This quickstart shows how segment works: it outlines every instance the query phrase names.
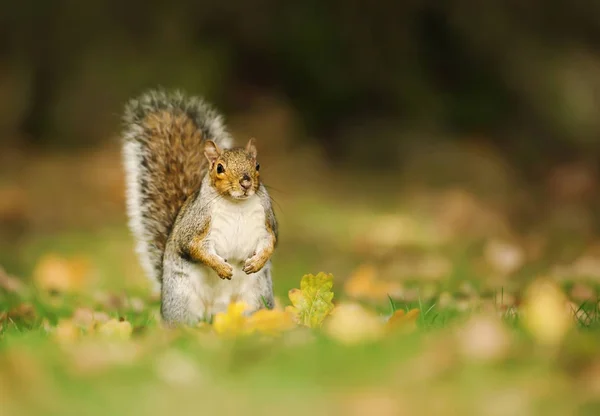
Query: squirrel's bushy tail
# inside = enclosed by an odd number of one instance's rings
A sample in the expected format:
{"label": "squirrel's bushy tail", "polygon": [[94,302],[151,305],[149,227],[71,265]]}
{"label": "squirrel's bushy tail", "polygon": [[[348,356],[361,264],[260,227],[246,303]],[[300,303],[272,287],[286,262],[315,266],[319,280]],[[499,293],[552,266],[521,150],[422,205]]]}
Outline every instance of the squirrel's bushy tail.
{"label": "squirrel's bushy tail", "polygon": [[203,151],[203,140],[213,140],[222,148],[230,148],[232,140],[225,128],[221,116],[199,97],[188,97],[179,91],[171,92],[158,89],[147,92],[127,103],[124,114],[123,151],[126,179],[126,196],[129,224],[137,244],[137,250],[142,266],[150,277],[160,282],[162,278],[162,261],[165,247],[177,215],[186,200],[199,189],[207,164]]}

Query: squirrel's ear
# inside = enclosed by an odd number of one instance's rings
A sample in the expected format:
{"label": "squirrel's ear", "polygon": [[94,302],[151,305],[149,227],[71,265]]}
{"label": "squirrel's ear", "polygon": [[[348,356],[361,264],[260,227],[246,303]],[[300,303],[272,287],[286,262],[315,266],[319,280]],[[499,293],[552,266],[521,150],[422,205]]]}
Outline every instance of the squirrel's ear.
{"label": "squirrel's ear", "polygon": [[215,162],[218,158],[221,153],[220,149],[217,146],[213,141],[209,140],[205,142],[204,149],[204,153],[206,157],[211,164]]}
{"label": "squirrel's ear", "polygon": [[257,156],[256,142],[256,139],[251,137],[246,146],[246,150],[255,160]]}

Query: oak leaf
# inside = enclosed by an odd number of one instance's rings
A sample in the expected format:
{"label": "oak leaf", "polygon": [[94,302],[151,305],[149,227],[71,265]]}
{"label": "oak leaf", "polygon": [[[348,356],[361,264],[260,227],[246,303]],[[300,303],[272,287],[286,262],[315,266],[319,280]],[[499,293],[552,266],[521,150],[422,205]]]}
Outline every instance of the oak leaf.
{"label": "oak leaf", "polygon": [[311,274],[306,275],[301,279],[300,289],[294,289],[290,290],[288,295],[293,306],[288,306],[286,309],[294,318],[298,324],[312,328],[316,328],[321,326],[324,320],[332,311],[334,307],[332,300],[335,294],[332,292],[333,282],[333,275],[320,272],[315,276]]}

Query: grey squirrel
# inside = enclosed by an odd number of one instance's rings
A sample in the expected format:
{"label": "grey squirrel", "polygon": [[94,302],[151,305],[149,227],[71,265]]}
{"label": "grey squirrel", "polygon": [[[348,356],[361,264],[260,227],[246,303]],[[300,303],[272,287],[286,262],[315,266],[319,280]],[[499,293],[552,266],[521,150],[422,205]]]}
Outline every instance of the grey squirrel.
{"label": "grey squirrel", "polygon": [[241,301],[248,304],[248,314],[263,307],[272,308],[274,304],[271,273],[271,257],[278,241],[278,226],[267,189],[261,182],[255,140],[250,138],[245,147],[234,147],[232,138],[225,128],[222,117],[201,98],[188,96],[180,92],[155,89],[127,102],[124,113],[123,160],[125,169],[127,213],[141,263],[147,275],[160,284],[162,319],[169,324],[192,324],[212,317],[215,313],[225,311],[232,301]]}

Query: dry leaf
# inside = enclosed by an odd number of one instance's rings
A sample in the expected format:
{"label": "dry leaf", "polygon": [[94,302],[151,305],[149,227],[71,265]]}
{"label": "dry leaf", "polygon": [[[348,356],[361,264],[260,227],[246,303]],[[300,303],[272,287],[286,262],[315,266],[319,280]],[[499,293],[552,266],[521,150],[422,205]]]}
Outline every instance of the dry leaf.
{"label": "dry leaf", "polygon": [[420,309],[412,309],[407,312],[403,310],[396,310],[392,316],[388,320],[386,326],[388,331],[395,331],[410,332],[416,329],[416,322],[420,314]]}
{"label": "dry leaf", "polygon": [[528,289],[522,307],[522,322],[529,331],[540,343],[550,345],[558,344],[563,338],[573,323],[572,314],[568,312],[567,305],[568,301],[565,295],[555,283],[547,280],[540,279],[532,284]]}
{"label": "dry leaf", "polygon": [[61,343],[67,344],[72,343],[79,339],[81,332],[78,326],[71,320],[62,319],[64,320],[60,320],[57,326],[53,332],[54,339]]}
{"label": "dry leaf", "polygon": [[510,345],[510,341],[508,333],[498,318],[494,318],[489,316],[479,316],[471,319],[459,333],[458,340],[460,350],[465,357],[471,359],[485,361],[497,360],[505,357],[508,351]]}
{"label": "dry leaf", "polygon": [[72,318],[73,322],[77,325],[81,327],[89,330],[96,326],[100,324],[106,323],[110,318],[106,313],[93,311],[92,309],[86,308],[80,308],[76,309]]}
{"label": "dry leaf", "polygon": [[285,309],[294,316],[295,320],[300,324],[313,328],[320,327],[323,321],[333,309],[333,305],[332,300],[334,295],[332,291],[333,283],[333,275],[321,272],[315,276],[311,274],[303,276],[300,289],[293,289],[289,291],[289,298],[293,306],[289,306]]}
{"label": "dry leaf", "polygon": [[90,271],[90,265],[88,261],[82,258],[72,259],[65,259],[53,254],[50,254],[43,257],[37,265],[33,273],[34,282],[38,288],[46,291],[69,292],[75,292],[81,290]]}
{"label": "dry leaf", "polygon": [[386,300],[388,296],[399,297],[402,293],[402,286],[397,282],[389,282],[377,279],[377,270],[371,265],[366,264],[357,268],[344,285],[344,292],[350,297],[356,299],[362,299],[376,301]]}
{"label": "dry leaf", "polygon": [[25,290],[25,285],[17,278],[10,275],[0,266],[0,288],[10,293],[21,293]]}
{"label": "dry leaf", "polygon": [[291,314],[285,311],[278,310],[260,309],[248,318],[248,324],[252,331],[256,331],[268,335],[276,335],[284,331],[286,331],[296,327],[296,325]]}
{"label": "dry leaf", "polygon": [[579,282],[575,283],[570,292],[571,298],[576,301],[581,303],[585,301],[588,301],[593,299],[597,299],[597,295],[596,292],[590,285]]}
{"label": "dry leaf", "polygon": [[377,315],[358,304],[349,303],[337,305],[331,316],[326,322],[324,328],[326,333],[331,337],[345,344],[355,344],[377,340],[383,336],[385,331],[385,324]]}
{"label": "dry leaf", "polygon": [[243,314],[247,308],[246,304],[242,302],[237,302],[235,303],[231,303],[228,307],[227,312],[220,312],[215,315],[213,325],[214,330],[220,335],[233,336],[244,335],[250,333],[250,330],[248,324],[248,317]]}
{"label": "dry leaf", "polygon": [[125,340],[130,338],[132,332],[132,328],[131,324],[127,321],[120,321],[116,319],[111,319],[106,322],[99,325],[97,329],[97,334],[104,338],[112,339]]}
{"label": "dry leaf", "polygon": [[19,323],[26,322],[24,323],[31,324],[35,320],[36,316],[35,310],[31,304],[27,303],[23,303],[5,312],[0,312],[0,324]]}

